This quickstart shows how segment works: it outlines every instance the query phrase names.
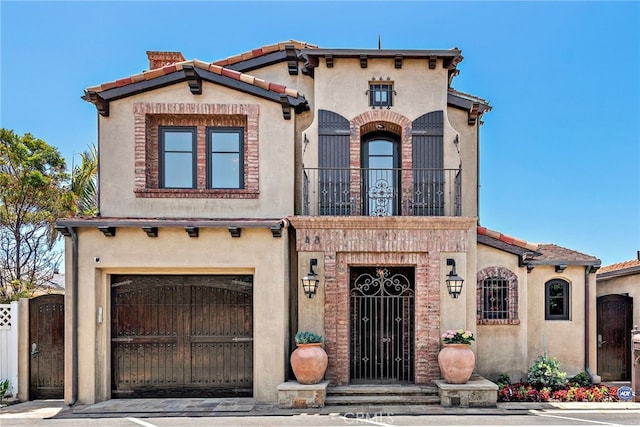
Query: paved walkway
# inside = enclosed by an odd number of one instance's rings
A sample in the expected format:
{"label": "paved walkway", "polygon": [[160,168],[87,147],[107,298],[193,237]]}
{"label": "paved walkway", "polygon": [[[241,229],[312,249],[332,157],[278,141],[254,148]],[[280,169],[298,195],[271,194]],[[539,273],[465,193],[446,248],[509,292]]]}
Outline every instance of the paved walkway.
{"label": "paved walkway", "polygon": [[500,403],[494,408],[445,408],[439,405],[397,405],[371,406],[330,406],[314,409],[279,409],[276,404],[255,403],[252,398],[222,399],[173,399],[114,399],[90,405],[77,405],[71,408],[64,405],[63,400],[40,400],[14,404],[0,408],[0,425],[3,418],[31,418],[35,419],[58,418],[120,418],[129,416],[144,417],[185,417],[244,416],[278,415],[319,414],[329,415],[333,414],[392,413],[396,415],[429,415],[516,414],[536,410],[567,412],[591,410],[605,411],[610,410],[631,410],[640,412],[640,402],[624,402],[594,403],[582,402],[560,403]]}

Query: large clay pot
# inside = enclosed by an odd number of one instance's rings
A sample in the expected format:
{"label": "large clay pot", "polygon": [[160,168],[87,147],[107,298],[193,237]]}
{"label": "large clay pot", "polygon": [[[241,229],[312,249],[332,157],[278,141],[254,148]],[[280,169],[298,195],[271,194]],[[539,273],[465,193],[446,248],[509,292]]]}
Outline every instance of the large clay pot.
{"label": "large clay pot", "polygon": [[325,351],[321,346],[321,343],[311,343],[309,344],[298,344],[298,346],[291,355],[290,359],[291,365],[297,380],[301,384],[317,384],[323,379],[328,363],[328,357]]}
{"label": "large clay pot", "polygon": [[464,384],[469,380],[473,372],[475,361],[475,356],[469,345],[465,344],[445,344],[438,355],[438,360],[441,373],[446,382],[454,384]]}

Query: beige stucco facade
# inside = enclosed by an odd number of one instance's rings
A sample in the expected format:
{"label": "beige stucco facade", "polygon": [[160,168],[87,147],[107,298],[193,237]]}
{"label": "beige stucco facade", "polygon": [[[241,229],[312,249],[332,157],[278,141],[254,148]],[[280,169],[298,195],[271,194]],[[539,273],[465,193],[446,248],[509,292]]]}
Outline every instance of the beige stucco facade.
{"label": "beige stucco facade", "polygon": [[[86,96],[99,108],[100,214],[97,218],[77,218],[58,221],[67,234],[66,282],[67,325],[73,324],[73,306],[77,305],[77,330],[66,334],[65,401],[86,404],[112,398],[112,275],[250,275],[253,280],[253,399],[270,403],[277,400],[277,385],[290,379],[289,358],[296,330],[307,330],[323,335],[330,363],[326,377],[333,385],[349,384],[355,321],[349,299],[356,269],[398,270],[409,283],[410,302],[401,310],[408,327],[402,350],[409,367],[403,381],[429,385],[440,377],[437,361],[442,333],[448,329],[469,329],[475,334],[476,372],[494,380],[501,372],[520,379],[538,354],[545,352],[558,358],[571,375],[585,368],[585,296],[590,313],[595,313],[595,285],[585,294],[585,266],[571,264],[558,274],[552,258],[529,269],[520,256],[531,246],[487,235],[492,244],[478,244],[478,169],[481,114],[491,109],[486,101],[450,88],[460,51],[376,51],[320,50],[296,49],[297,59],[275,60],[243,72],[211,64],[182,64],[188,72],[174,83],[153,85],[154,78],[174,78],[176,71],[170,66],[154,71],[159,77],[133,76],[130,82],[101,85]],[[322,191],[319,181],[308,180],[303,168],[319,168],[321,160],[321,109],[343,119],[347,126],[341,130],[352,181],[346,191],[353,211],[343,216],[307,213],[308,205],[320,203],[307,195]],[[398,201],[393,215],[367,216],[364,185],[362,145],[381,129],[397,148],[400,177],[396,189]],[[244,187],[230,191],[207,188],[204,131],[208,126],[226,126],[230,123],[244,129]],[[190,126],[197,128],[196,187],[182,190],[161,188],[159,172],[159,126]],[[413,210],[414,182],[414,136],[429,134],[441,141],[438,170],[459,172],[442,178],[450,188],[461,188],[442,195],[443,212],[423,215]],[[515,286],[509,290],[510,319],[493,323],[481,318],[482,276],[494,271],[505,274]],[[545,282],[558,277],[570,284],[571,305],[569,321],[545,321]],[[393,82],[393,104],[383,108],[369,106],[370,82]],[[321,284],[312,300],[300,290],[300,279],[308,273],[311,258],[318,260],[315,269]],[[445,285],[452,261],[465,282],[460,296],[452,299]],[[427,131],[419,120],[435,112],[440,121]],[[596,353],[591,339],[588,364],[591,368]],[[74,350],[79,361],[74,374]],[[589,335],[596,325],[589,319]],[[77,384],[77,397],[70,385]]]}

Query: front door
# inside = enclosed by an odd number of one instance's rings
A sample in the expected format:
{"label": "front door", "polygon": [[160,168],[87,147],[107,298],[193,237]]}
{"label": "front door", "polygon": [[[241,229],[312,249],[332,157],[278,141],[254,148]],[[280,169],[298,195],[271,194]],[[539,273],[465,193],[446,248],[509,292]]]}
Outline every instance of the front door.
{"label": "front door", "polygon": [[414,381],[414,269],[410,267],[351,267],[350,272],[350,346],[351,356],[350,377],[351,383],[409,383]]}
{"label": "front door", "polygon": [[612,294],[602,296],[597,298],[597,339],[598,351],[597,355],[598,365],[598,373],[604,381],[630,381],[631,363],[630,357],[631,347],[632,313],[633,298],[624,295]]}
{"label": "front door", "polygon": [[64,317],[64,295],[45,295],[29,300],[29,340],[30,362],[30,381],[29,396],[30,400],[39,399],[59,399],[64,397],[64,328],[65,324]]}

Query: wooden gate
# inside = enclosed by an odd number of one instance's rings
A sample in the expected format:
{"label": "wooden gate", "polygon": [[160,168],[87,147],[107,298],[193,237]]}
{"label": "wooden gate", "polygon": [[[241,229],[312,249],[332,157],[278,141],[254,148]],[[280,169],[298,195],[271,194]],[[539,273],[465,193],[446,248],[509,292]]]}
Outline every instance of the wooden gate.
{"label": "wooden gate", "polygon": [[633,298],[624,295],[612,294],[602,296],[597,298],[597,317],[598,373],[604,381],[630,381],[631,363],[630,357],[631,351],[632,309]]}
{"label": "wooden gate", "polygon": [[29,396],[30,400],[39,399],[59,399],[64,397],[64,295],[45,295],[34,298],[29,301],[29,332],[30,354],[30,381]]}
{"label": "wooden gate", "polygon": [[251,396],[253,387],[252,276],[112,276],[112,397],[206,397]]}
{"label": "wooden gate", "polygon": [[351,267],[350,309],[351,321],[351,357],[350,378],[352,383],[409,383],[414,381],[414,299],[413,268],[389,267]]}

